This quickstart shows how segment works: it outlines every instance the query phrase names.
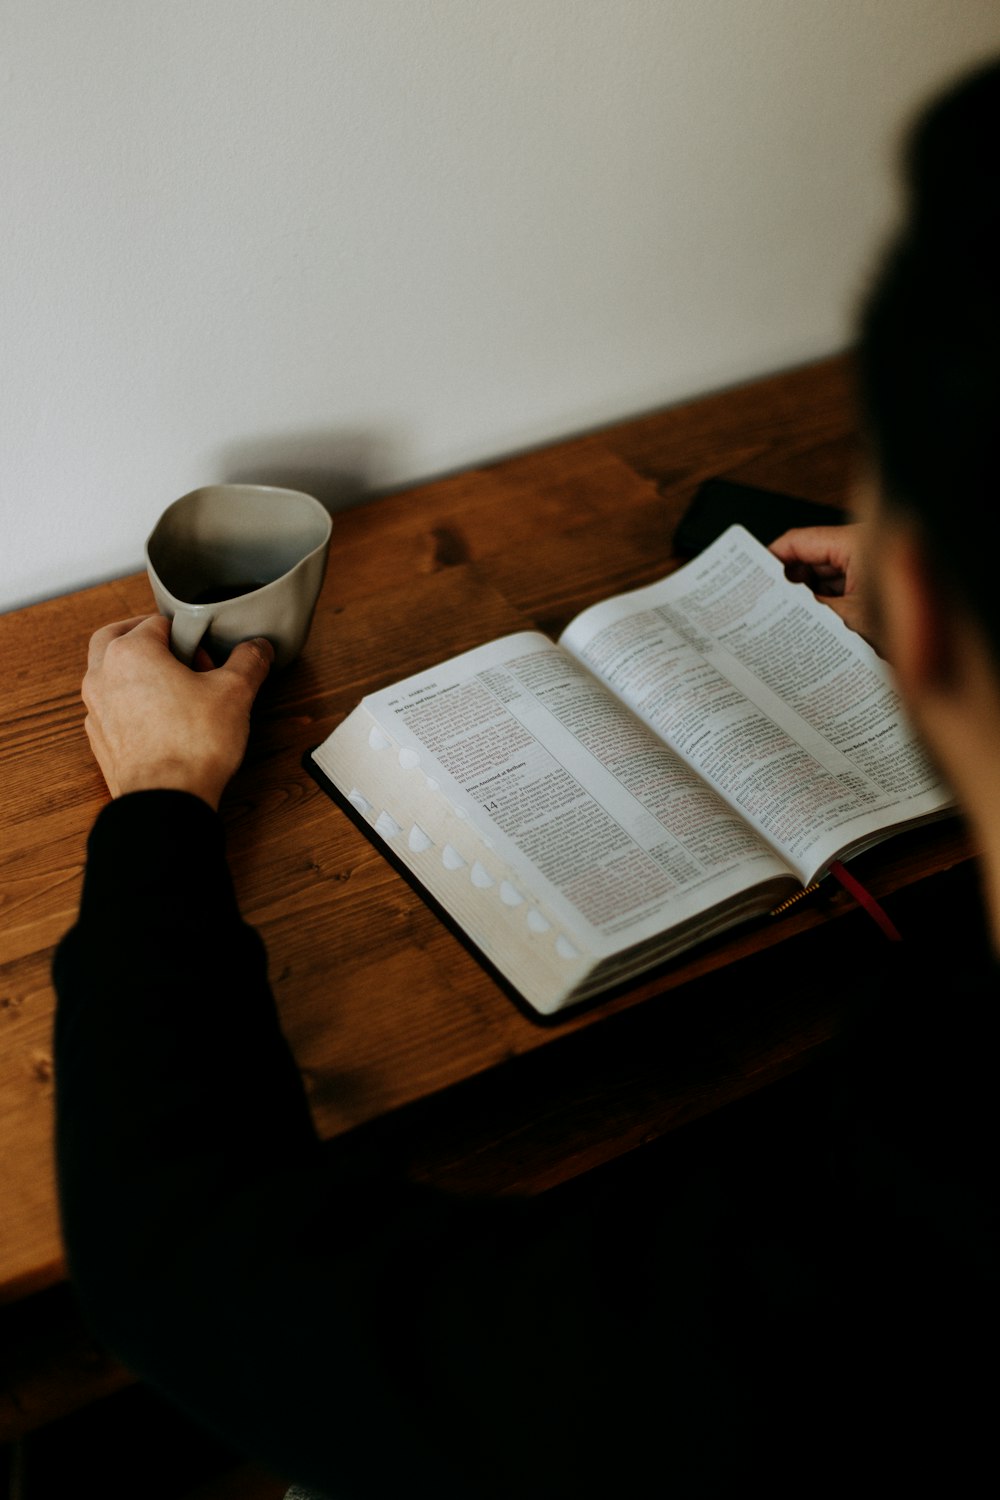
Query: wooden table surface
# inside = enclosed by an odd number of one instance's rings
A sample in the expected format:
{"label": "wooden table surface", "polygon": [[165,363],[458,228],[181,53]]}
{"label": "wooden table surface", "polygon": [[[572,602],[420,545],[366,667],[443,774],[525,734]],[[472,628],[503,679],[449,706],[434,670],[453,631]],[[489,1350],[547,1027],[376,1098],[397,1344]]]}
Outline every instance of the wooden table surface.
{"label": "wooden table surface", "polygon": [[[309,642],[300,661],[264,687],[247,758],[224,803],[231,861],[244,914],[263,932],[284,1027],[303,1070],[319,1131],[329,1138],[355,1129],[396,1131],[418,1176],[444,1184],[533,1193],[648,1140],[799,1066],[827,1042],[838,1022],[840,986],[798,982],[872,940],[874,925],[838,890],[707,944],[611,999],[551,1026],[523,1014],[310,777],[301,762],[366,692],[527,621],[554,634],[580,609],[616,592],[656,580],[678,564],[670,543],[679,515],[701,479],[718,474],[828,502],[846,503],[855,449],[848,360],[838,357],[336,512],[327,577]],[[79,689],[89,636],[100,624],[153,609],[144,573],[0,616],[4,703],[0,734],[0,1301],[13,1302],[64,1277],[52,1166],[51,956],[75,916],[88,830],[107,793],[85,739]],[[961,826],[950,820],[865,855],[865,881],[880,898],[965,867],[970,852]],[[198,1016],[182,1018],[197,1048]]]}

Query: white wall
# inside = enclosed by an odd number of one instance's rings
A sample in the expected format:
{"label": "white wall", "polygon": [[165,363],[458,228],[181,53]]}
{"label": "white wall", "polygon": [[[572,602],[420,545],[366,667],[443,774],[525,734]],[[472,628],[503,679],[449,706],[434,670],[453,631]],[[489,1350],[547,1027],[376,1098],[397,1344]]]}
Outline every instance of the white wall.
{"label": "white wall", "polygon": [[193,486],[229,478],[298,482],[343,502],[825,354],[845,344],[858,285],[891,210],[893,148],[912,107],[960,68],[1000,49],[997,0],[169,0],[0,0],[0,609],[142,567],[142,542],[161,508]]}

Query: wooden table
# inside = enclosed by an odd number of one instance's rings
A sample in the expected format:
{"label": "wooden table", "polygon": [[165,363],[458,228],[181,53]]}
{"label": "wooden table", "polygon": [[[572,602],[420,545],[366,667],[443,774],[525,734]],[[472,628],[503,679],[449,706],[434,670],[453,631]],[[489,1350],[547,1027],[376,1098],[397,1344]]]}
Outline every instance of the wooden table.
{"label": "wooden table", "polygon": [[[304,1073],[319,1132],[393,1131],[406,1142],[416,1176],[500,1193],[542,1191],[792,1071],[820,1051],[837,1028],[846,962],[882,936],[839,888],[707,944],[601,1005],[547,1027],[523,1015],[310,777],[301,760],[368,691],[527,622],[557,633],[578,610],[612,593],[653,581],[678,564],[670,546],[674,526],[700,480],[717,473],[827,502],[846,503],[853,460],[854,428],[848,361],[839,357],[336,512],[329,569],[310,639],[302,658],[261,693],[247,759],[224,803],[232,865],[244,913],[264,934],[282,1021]],[[0,616],[4,708],[0,730],[0,1298],[12,1319],[64,1277],[52,1166],[51,955],[77,908],[88,828],[107,795],[83,733],[79,688],[89,636],[99,625],[153,608],[145,573]],[[962,826],[950,820],[865,855],[865,881],[879,898],[952,879],[971,854]],[[78,1398],[71,1393],[44,1398],[20,1365],[13,1375],[23,1425]],[[120,1378],[90,1350],[92,1380]],[[197,1016],[185,1019],[197,1047]],[[834,982],[800,982],[819,972]]]}

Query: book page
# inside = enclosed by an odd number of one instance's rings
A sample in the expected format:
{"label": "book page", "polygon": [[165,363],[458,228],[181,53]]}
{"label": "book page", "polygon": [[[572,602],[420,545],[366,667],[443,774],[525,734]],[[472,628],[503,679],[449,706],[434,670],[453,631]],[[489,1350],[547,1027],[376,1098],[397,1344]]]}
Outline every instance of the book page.
{"label": "book page", "polygon": [[592,670],[784,854],[807,884],[833,859],[862,847],[887,829],[946,810],[953,803],[904,713],[888,667],[868,644],[803,585],[789,583],[780,562],[741,526],[733,526],[699,556],[661,582],[585,610],[564,632],[560,642]]}
{"label": "book page", "polygon": [[[568,929],[582,935],[592,954],[599,956],[683,922],[766,881],[794,887],[792,873],[725,802],[571,657],[542,635],[526,631],[469,652],[364,699],[362,706],[379,727],[370,740],[374,756],[386,751],[414,775],[413,795],[430,785],[478,835]],[[367,800],[364,765],[354,767],[358,795]],[[324,769],[323,746],[314,756]]]}

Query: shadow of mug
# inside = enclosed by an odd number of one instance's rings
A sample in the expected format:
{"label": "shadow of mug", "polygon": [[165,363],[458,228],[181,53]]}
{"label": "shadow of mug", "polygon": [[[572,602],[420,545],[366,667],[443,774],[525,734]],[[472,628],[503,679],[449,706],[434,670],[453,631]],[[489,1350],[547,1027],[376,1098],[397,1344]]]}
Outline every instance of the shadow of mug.
{"label": "shadow of mug", "polygon": [[326,566],[332,525],[330,515],[316,498],[304,492],[263,485],[223,484],[199,488],[174,501],[160,517],[146,541],[145,553],[147,572],[158,610],[171,620],[171,650],[188,665],[201,645],[218,664],[242,639],[267,636],[275,650],[274,669],[286,666],[299,654],[307,639]]}

